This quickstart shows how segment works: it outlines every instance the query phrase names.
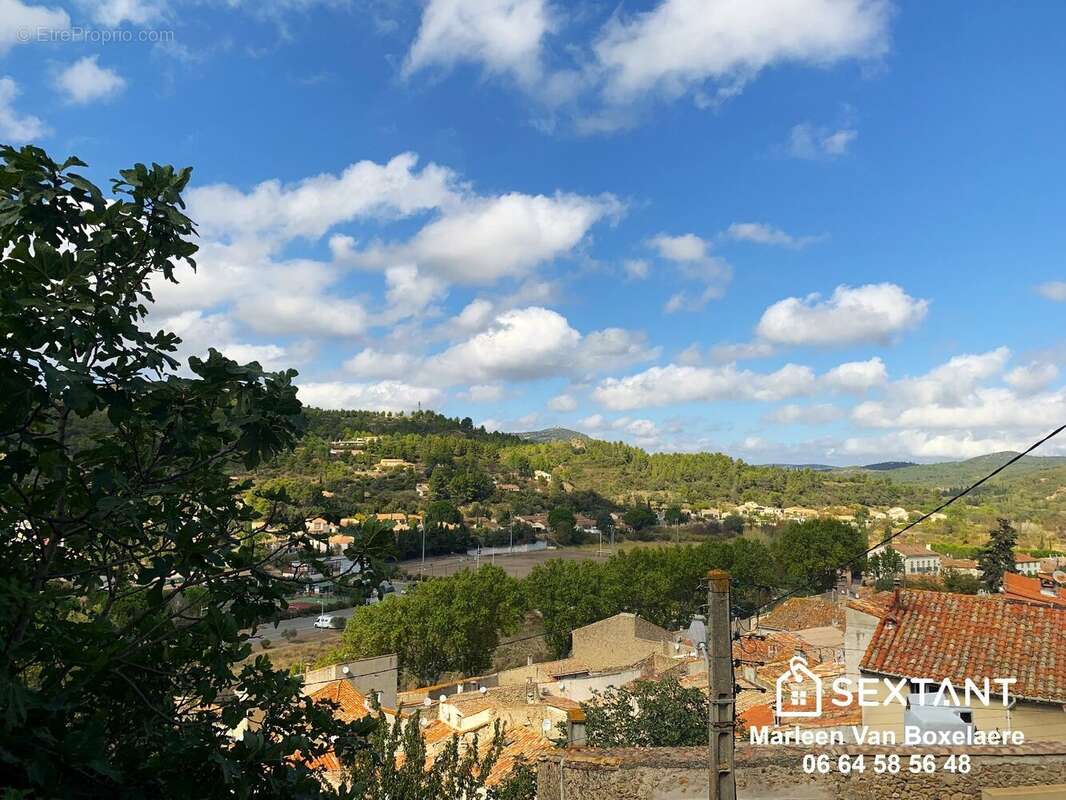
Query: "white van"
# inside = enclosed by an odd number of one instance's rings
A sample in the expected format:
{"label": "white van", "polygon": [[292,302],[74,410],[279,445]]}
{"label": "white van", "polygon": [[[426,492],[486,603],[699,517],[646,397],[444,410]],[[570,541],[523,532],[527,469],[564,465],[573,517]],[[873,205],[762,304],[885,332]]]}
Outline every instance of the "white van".
{"label": "white van", "polygon": [[331,615],[320,615],[316,620],[314,624],[314,628],[324,628],[328,629],[336,627],[334,623],[334,617]]}

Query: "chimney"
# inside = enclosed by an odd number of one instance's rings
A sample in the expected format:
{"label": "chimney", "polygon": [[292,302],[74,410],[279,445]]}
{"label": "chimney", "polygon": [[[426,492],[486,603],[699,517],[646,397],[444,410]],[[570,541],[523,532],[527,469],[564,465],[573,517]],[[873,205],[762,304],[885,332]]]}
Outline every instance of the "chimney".
{"label": "chimney", "polygon": [[531,655],[527,655],[527,665],[525,666],[529,667],[533,666],[534,661],[533,660],[533,656]]}
{"label": "chimney", "polygon": [[532,677],[528,677],[526,687],[526,699],[528,704],[533,704],[537,701],[536,692],[536,688],[534,683]]}

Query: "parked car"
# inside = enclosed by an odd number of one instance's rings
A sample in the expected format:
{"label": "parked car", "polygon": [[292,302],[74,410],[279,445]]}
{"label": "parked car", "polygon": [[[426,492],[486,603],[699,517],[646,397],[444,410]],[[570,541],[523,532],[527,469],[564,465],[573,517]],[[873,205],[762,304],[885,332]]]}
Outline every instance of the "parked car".
{"label": "parked car", "polygon": [[320,615],[316,620],[314,624],[314,628],[321,628],[328,629],[339,628],[341,620],[333,615]]}

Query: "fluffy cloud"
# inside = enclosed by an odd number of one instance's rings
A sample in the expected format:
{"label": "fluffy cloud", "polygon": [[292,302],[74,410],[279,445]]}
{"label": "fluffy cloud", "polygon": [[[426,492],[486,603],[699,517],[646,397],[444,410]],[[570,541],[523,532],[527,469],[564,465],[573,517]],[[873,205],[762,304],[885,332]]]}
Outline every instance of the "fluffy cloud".
{"label": "fluffy cloud", "polygon": [[439,389],[412,385],[397,381],[382,381],[375,383],[345,383],[341,382],[301,383],[298,388],[299,399],[306,405],[328,409],[360,409],[397,411],[414,409],[421,403],[423,407],[438,405],[445,397]]}
{"label": "fluffy cloud", "polygon": [[623,262],[623,268],[627,277],[634,280],[641,280],[647,278],[650,270],[650,265],[645,259],[628,259]]}
{"label": "fluffy cloud", "polygon": [[709,245],[706,241],[692,233],[676,236],[672,236],[665,234],[659,234],[648,241],[649,245],[653,247],[662,258],[678,262],[698,262],[706,258]]}
{"label": "fluffy cloud", "polygon": [[658,352],[646,346],[642,335],[620,329],[607,329],[582,335],[559,313],[542,307],[530,307],[501,313],[489,328],[427,359],[423,372],[442,384],[474,379],[528,380],[554,376],[597,371],[654,357]]}
{"label": "fluffy cloud", "polygon": [[664,310],[668,313],[701,310],[711,300],[722,296],[733,273],[727,262],[710,254],[710,244],[698,236],[690,233],[677,236],[659,234],[646,242],[662,257],[677,264],[683,277],[703,285],[698,289],[686,289],[676,293],[665,304]]}
{"label": "fluffy cloud", "polygon": [[91,12],[94,21],[102,25],[112,27],[118,27],[126,22],[136,25],[143,25],[158,19],[164,15],[165,3],[148,0],[81,0],[81,5]]}
{"label": "fluffy cloud", "polygon": [[626,410],[696,402],[743,400],[774,401],[811,393],[817,387],[813,371],[808,367],[789,364],[774,372],[761,374],[727,365],[722,367],[700,367],[669,364],[661,367],[652,367],[642,372],[623,378],[606,378],[598,384],[592,395],[598,403],[611,410]]}
{"label": "fluffy cloud", "polygon": [[1036,361],[1016,368],[1007,373],[1004,379],[1010,386],[1022,393],[1032,393],[1040,391],[1048,387],[1059,375],[1058,367],[1053,363]]}
{"label": "fluffy cloud", "polygon": [[830,298],[823,300],[817,294],[802,298],[787,298],[772,305],[764,313],[757,326],[757,335],[769,342],[785,345],[838,345],[865,342],[886,342],[895,335],[917,326],[927,314],[928,301],[910,297],[896,284],[882,283],[856,287],[838,286]]}
{"label": "fluffy cloud", "polygon": [[511,74],[525,85],[531,85],[541,74],[540,55],[542,38],[552,30],[554,14],[550,6],[543,0],[429,0],[423,12],[418,34],[407,55],[403,71],[408,76],[423,68],[433,65],[449,67],[459,62],[479,62],[490,72]]}
{"label": "fluffy cloud", "polygon": [[258,361],[264,369],[277,370],[293,367],[307,355],[305,348],[287,348],[273,343],[259,344],[238,341],[232,321],[222,314],[206,315],[199,311],[188,311],[159,320],[158,327],[179,336],[182,342],[175,357],[183,363],[191,356],[205,357],[210,347],[218,350],[226,356],[241,363]]}
{"label": "fluffy cloud", "polygon": [[650,11],[611,21],[593,47],[599,64],[606,76],[605,94],[609,102],[628,103],[638,96],[654,92],[671,99],[710,80],[717,84],[719,97],[734,94],[767,66],[789,62],[822,66],[845,59],[877,57],[886,51],[890,5],[884,0],[769,0],[754,5],[718,0],[697,3],[690,0],[665,0]]}
{"label": "fluffy cloud", "polygon": [[510,193],[498,197],[470,199],[448,210],[438,219],[426,225],[407,243],[388,245],[376,244],[361,252],[349,251],[348,255],[354,262],[367,266],[383,266],[398,261],[411,262],[453,281],[472,284],[492,283],[503,277],[524,275],[536,266],[564,255],[577,246],[596,222],[621,212],[623,206],[612,196],[586,197],[562,192],[551,196]]}
{"label": "fluffy cloud", "polygon": [[578,401],[570,394],[564,393],[551,398],[548,402],[549,409],[560,412],[569,412],[575,410],[578,406]]}
{"label": "fluffy cloud", "polygon": [[883,385],[887,379],[887,370],[883,361],[878,356],[865,361],[844,363],[828,371],[822,378],[823,383],[828,387],[837,391],[861,394]]}
{"label": "fluffy cloud", "polygon": [[504,389],[502,385],[498,384],[479,384],[470,386],[468,390],[464,393],[464,397],[471,402],[479,403],[498,402],[504,395]]}
{"label": "fluffy cloud", "polygon": [[[13,107],[13,102],[20,92],[15,81],[9,77],[0,77],[0,138],[12,143],[16,144],[40,138],[48,133],[48,129],[41,119],[35,116],[21,113]],[[0,19],[2,19],[2,0],[0,0]]]}
{"label": "fluffy cloud", "polygon": [[736,241],[745,241],[758,244],[782,246],[795,249],[799,249],[824,239],[824,236],[795,236],[775,227],[761,223],[749,222],[745,223],[732,223],[725,232],[726,237]]}
{"label": "fluffy cloud", "polygon": [[1037,287],[1040,294],[1047,299],[1058,302],[1066,302],[1066,281],[1053,281],[1044,283]]}
{"label": "fluffy cloud", "polygon": [[818,425],[834,421],[843,416],[841,409],[829,404],[817,404],[809,405],[787,404],[763,416],[765,420],[781,424],[797,424]]}
{"label": "fluffy cloud", "polygon": [[115,70],[99,66],[96,55],[91,55],[80,59],[59,72],[55,80],[55,87],[64,96],[67,101],[79,105],[115,97],[126,88],[126,81]]}
{"label": "fluffy cloud", "polygon": [[346,371],[363,378],[390,378],[404,375],[410,372],[417,364],[417,359],[406,353],[394,353],[384,352],[371,348],[366,348],[344,362],[343,366]]}
{"label": "fluffy cloud", "polygon": [[713,346],[710,351],[710,357],[713,362],[721,364],[737,361],[770,357],[776,352],[772,346],[764,342],[750,342],[746,343],[726,343]]}
{"label": "fluffy cloud", "polygon": [[[881,458],[903,457],[929,459],[967,459],[995,452],[1023,450],[1032,443],[1032,439],[1013,434],[986,436],[976,435],[970,432],[945,434],[916,430],[904,430],[876,437],[854,437],[846,439],[840,448],[844,453],[854,456],[874,456]],[[1066,452],[1062,443],[1051,442],[1044,451],[1045,455]]]}
{"label": "fluffy cloud", "polygon": [[808,160],[837,158],[846,154],[850,146],[858,138],[858,131],[852,128],[833,129],[815,126],[810,123],[799,123],[791,129],[786,151],[793,157]]}
{"label": "fluffy cloud", "polygon": [[0,55],[16,44],[24,43],[24,31],[35,32],[39,29],[59,31],[66,30],[70,27],[70,19],[67,13],[59,8],[51,8],[41,5],[29,5],[21,0],[0,0]]}
{"label": "fluffy cloud", "polygon": [[201,236],[274,237],[284,239],[299,237],[317,238],[336,225],[359,218],[405,216],[458,202],[463,187],[451,170],[431,163],[416,171],[418,156],[409,152],[395,156],[385,164],[363,161],[351,164],[339,175],[321,174],[287,186],[276,180],[264,181],[247,193],[225,183],[191,188],[187,197],[191,216],[199,222]]}

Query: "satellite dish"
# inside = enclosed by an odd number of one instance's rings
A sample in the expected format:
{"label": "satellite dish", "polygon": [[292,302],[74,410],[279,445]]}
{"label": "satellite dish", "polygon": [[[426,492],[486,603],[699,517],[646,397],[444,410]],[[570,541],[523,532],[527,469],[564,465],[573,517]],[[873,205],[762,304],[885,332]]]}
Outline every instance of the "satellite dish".
{"label": "satellite dish", "polygon": [[1066,571],[1060,570],[1056,570],[1052,575],[1053,580],[1060,585],[1066,586]]}

